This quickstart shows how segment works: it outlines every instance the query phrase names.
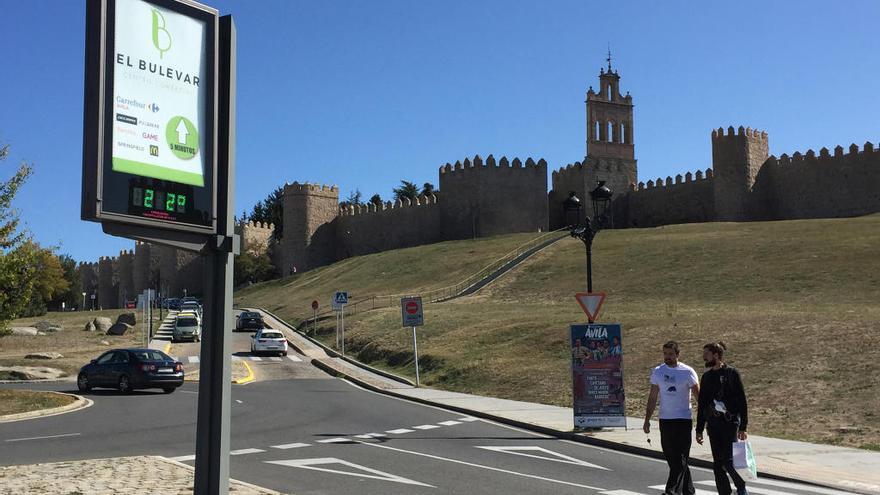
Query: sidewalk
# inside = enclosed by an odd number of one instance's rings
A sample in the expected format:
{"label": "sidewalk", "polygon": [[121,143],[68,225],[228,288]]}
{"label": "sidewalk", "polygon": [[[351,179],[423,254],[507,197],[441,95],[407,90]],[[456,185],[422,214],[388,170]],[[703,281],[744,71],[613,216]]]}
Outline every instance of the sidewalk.
{"label": "sidewalk", "polygon": [[[61,494],[140,494],[144,493],[193,494],[194,472],[193,467],[158,456],[137,456],[131,457],[111,458],[0,467],[0,495],[18,495],[28,493]],[[242,495],[281,495],[277,492],[235,480],[230,480],[230,493]]]}
{"label": "sidewalk", "polygon": [[[416,388],[376,374],[338,358],[332,358],[319,346],[298,332],[292,330],[262,309],[268,322],[275,322],[274,327],[282,329],[292,345],[305,355],[313,358],[313,364],[329,372],[343,376],[368,389],[395,396],[442,407],[559,437],[662,458],[658,424],[652,421],[651,444],[642,430],[643,419],[627,417],[627,429],[607,429],[595,432],[577,433],[573,431],[573,411],[568,408],[459,393],[426,388]],[[749,435],[749,440],[754,448],[760,474],[764,476],[807,482],[828,487],[871,495],[880,495],[880,452]],[[694,442],[691,453],[694,464],[711,467],[711,452],[708,440],[701,446]]]}

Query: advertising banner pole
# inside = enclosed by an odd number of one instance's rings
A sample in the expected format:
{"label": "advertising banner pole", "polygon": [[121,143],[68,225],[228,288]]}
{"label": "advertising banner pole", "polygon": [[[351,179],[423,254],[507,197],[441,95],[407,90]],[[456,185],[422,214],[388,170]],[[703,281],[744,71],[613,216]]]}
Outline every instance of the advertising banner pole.
{"label": "advertising banner pole", "polygon": [[198,403],[194,493],[227,495],[229,490],[230,405],[231,399],[231,346],[228,337],[232,323],[233,256],[238,249],[234,232],[234,188],[236,60],[236,31],[231,15],[220,17],[219,29],[218,142],[217,234],[208,245],[205,267],[205,334],[201,344],[202,362]]}

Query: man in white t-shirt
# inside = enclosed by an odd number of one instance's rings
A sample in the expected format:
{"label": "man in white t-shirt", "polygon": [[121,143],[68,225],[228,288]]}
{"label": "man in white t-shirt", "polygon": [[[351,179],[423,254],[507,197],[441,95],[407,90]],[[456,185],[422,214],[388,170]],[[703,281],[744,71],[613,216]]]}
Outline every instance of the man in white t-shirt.
{"label": "man in white t-shirt", "polygon": [[664,363],[653,369],[650,378],[651,386],[643,429],[646,434],[650,432],[650,422],[659,396],[660,402],[659,418],[662,449],[670,470],[664,493],[668,495],[694,495],[695,491],[688,465],[688,460],[691,443],[693,425],[692,420],[691,401],[692,393],[695,400],[699,393],[699,380],[695,371],[692,367],[678,361],[680,350],[677,342],[669,341],[662,346]]}

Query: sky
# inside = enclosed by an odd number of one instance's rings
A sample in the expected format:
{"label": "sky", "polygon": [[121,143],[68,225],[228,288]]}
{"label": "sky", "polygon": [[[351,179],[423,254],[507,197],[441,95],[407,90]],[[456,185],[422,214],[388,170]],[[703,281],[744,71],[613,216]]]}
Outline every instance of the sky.
{"label": "sky", "polygon": [[[583,159],[585,152],[585,91],[597,85],[609,45],[623,91],[633,95],[635,152],[641,181],[711,167],[711,129],[743,125],[767,131],[772,155],[880,140],[880,39],[876,27],[880,1],[661,1],[377,0],[251,1],[215,0],[206,2],[235,19],[238,36],[236,213],[249,209],[276,187],[294,181],[339,185],[341,197],[355,190],[388,198],[401,179],[438,185],[438,167],[473,155],[545,158],[551,170]],[[133,241],[103,234],[99,224],[80,220],[85,0],[0,0],[3,22],[0,41],[0,141],[10,146],[10,158],[0,165],[0,179],[8,178],[22,160],[32,164],[35,172],[15,201],[28,230],[40,244],[53,246],[83,262],[133,248]]]}

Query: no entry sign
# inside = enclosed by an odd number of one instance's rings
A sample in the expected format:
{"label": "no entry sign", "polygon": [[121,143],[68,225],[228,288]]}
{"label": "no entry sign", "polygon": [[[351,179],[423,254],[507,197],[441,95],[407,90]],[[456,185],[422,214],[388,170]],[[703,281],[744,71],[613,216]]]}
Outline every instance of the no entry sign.
{"label": "no entry sign", "polygon": [[421,297],[405,297],[401,299],[402,325],[405,327],[410,327],[421,326],[424,324],[423,309]]}
{"label": "no entry sign", "polygon": [[319,303],[317,300],[313,300],[311,304],[312,309],[316,311],[319,309]]}

